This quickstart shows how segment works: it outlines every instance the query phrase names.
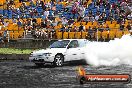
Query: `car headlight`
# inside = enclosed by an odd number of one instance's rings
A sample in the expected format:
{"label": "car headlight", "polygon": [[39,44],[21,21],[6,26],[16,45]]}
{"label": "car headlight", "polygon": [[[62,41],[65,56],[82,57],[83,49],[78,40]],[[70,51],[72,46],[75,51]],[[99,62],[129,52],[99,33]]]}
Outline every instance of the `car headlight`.
{"label": "car headlight", "polygon": [[33,53],[31,51],[30,56],[33,56]]}

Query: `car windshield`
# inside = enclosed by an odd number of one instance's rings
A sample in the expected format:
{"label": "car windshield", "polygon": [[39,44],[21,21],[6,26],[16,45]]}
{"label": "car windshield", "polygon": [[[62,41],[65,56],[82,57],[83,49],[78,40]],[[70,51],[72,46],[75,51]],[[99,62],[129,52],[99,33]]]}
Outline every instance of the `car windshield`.
{"label": "car windshield", "polygon": [[70,41],[68,40],[60,40],[62,41],[57,41],[50,45],[49,48],[66,48],[66,47]]}

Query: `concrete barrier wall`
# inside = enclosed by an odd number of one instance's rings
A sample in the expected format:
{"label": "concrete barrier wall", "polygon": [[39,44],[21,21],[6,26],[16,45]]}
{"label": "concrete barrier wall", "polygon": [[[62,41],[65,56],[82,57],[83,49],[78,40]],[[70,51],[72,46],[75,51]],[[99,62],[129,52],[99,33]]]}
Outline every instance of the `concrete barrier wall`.
{"label": "concrete barrier wall", "polygon": [[12,48],[25,49],[33,49],[42,48],[46,48],[52,43],[58,40],[49,40],[51,41],[47,40],[20,40],[18,41],[11,41],[8,43],[9,42],[2,44],[0,44],[0,48]]}
{"label": "concrete barrier wall", "polygon": [[[46,48],[52,43],[58,40],[50,40],[52,41],[46,40],[20,40],[18,41],[11,41],[8,43],[9,42],[2,44],[1,42],[0,47],[1,48],[10,48],[25,49],[37,49],[42,48],[40,49],[45,48]],[[0,61],[5,60],[28,60],[30,55],[28,54],[0,54]]]}
{"label": "concrete barrier wall", "polygon": [[26,54],[0,54],[0,60],[28,60],[30,55]]}

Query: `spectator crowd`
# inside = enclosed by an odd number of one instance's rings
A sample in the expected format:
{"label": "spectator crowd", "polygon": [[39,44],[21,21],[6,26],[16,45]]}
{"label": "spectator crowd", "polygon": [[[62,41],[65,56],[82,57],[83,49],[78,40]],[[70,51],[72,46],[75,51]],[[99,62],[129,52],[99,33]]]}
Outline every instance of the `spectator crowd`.
{"label": "spectator crowd", "polygon": [[2,30],[2,26],[5,30],[8,30],[8,27],[10,23],[18,25],[18,29],[19,31],[22,27],[24,31],[31,31],[33,36],[36,38],[51,38],[55,37],[56,39],[56,33],[59,32],[88,32],[91,37],[99,28],[99,31],[107,30],[108,31],[113,29],[117,29],[123,31],[123,30],[127,30],[131,32],[132,28],[132,1],[130,0],[17,0],[19,1],[11,0],[2,0],[3,2],[1,6],[1,10],[2,12],[0,14],[1,18],[0,23],[0,30]]}

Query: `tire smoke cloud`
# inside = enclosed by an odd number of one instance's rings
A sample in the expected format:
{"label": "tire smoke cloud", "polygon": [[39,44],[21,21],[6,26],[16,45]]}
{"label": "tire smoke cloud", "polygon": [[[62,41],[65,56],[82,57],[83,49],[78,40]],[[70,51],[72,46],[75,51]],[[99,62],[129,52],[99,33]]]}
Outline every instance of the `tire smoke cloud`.
{"label": "tire smoke cloud", "polygon": [[108,42],[90,42],[87,44],[85,49],[84,50],[86,54],[85,56],[86,58],[87,63],[95,66],[106,65],[104,66],[118,65],[125,64],[132,65],[132,36],[128,35],[123,35],[121,39],[115,38],[115,39]]}

